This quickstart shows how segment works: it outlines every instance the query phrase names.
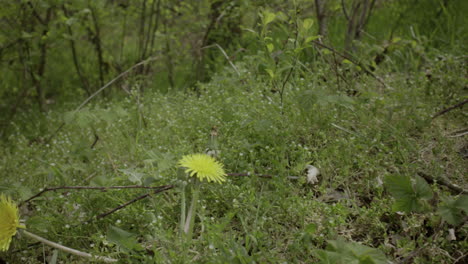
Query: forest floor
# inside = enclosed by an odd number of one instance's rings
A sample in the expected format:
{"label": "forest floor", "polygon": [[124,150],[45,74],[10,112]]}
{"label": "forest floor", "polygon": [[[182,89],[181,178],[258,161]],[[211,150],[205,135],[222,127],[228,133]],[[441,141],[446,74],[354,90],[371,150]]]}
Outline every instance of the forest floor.
{"label": "forest floor", "polygon": [[[431,77],[423,70],[409,73],[377,72],[385,84],[364,73],[350,73],[348,84],[331,75],[327,79],[314,74],[291,77],[282,93],[271,91],[271,84],[262,76],[256,76],[246,64],[237,65],[239,75],[229,67],[192,92],[157,93],[136,91],[124,99],[107,102],[92,102],[76,113],[72,103],[58,106],[43,118],[30,115],[12,126],[15,130],[0,149],[0,190],[20,204],[20,216],[29,231],[66,246],[95,255],[118,259],[122,263],[319,263],[412,263],[462,263],[467,260],[466,194],[467,176],[466,108],[458,107],[433,118],[439,112],[466,99],[466,67],[463,58],[431,61]],[[180,226],[185,203],[195,193],[194,184],[179,167],[178,161],[185,155],[208,152],[216,154],[229,178],[223,184],[201,182],[192,238],[183,235]],[[62,252],[20,235],[14,238],[9,251],[0,253],[0,258],[9,263],[89,263],[88,259]],[[316,182],[307,182],[307,175],[313,173],[307,165],[314,165],[320,172]],[[65,186],[73,188],[48,191],[28,200],[45,189]],[[111,189],[103,187],[136,185],[143,188]]]}

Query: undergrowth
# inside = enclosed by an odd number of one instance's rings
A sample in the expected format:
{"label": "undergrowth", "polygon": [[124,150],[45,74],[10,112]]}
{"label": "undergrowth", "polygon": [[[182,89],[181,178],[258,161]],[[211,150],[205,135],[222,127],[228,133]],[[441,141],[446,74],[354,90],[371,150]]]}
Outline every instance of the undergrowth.
{"label": "undergrowth", "polygon": [[[111,190],[62,190],[46,193],[26,203],[19,210],[29,229],[53,241],[97,255],[104,255],[119,259],[121,263],[316,263],[334,263],[332,256],[361,258],[369,258],[376,263],[383,259],[418,263],[452,263],[463,258],[467,247],[466,224],[454,226],[440,220],[434,212],[404,213],[392,210],[393,198],[384,185],[385,178],[392,175],[413,176],[423,174],[446,179],[460,186],[466,186],[466,161],[459,152],[467,144],[463,137],[450,137],[450,133],[466,125],[466,112],[455,110],[433,120],[432,116],[444,107],[456,103],[466,90],[463,76],[466,70],[463,59],[447,56],[429,60],[423,67],[407,73],[382,74],[385,87],[373,77],[351,69],[343,69],[342,74],[350,76],[345,84],[338,81],[327,64],[311,66],[312,72],[300,72],[290,78],[281,97],[274,91],[268,77],[256,71],[255,59],[236,64],[239,75],[230,67],[218,74],[208,83],[199,85],[193,92],[143,93],[135,86],[131,95],[119,101],[93,103],[76,113],[67,105],[50,112],[43,119],[31,120],[24,126],[12,124],[15,131],[0,150],[0,191],[22,202],[47,187],[68,186],[113,186],[134,185],[153,186],[179,184],[177,161],[185,154],[206,152],[211,146],[210,135],[216,134],[218,156],[228,173],[247,176],[229,176],[224,185],[202,185],[194,238],[189,245],[179,239],[178,226],[180,208],[178,191],[170,190],[148,197],[101,218],[97,216],[148,192],[143,189]],[[23,239],[14,239],[10,251],[0,254],[7,263],[47,263],[58,253],[58,263],[88,263],[87,261]],[[313,185],[306,183],[306,167],[309,163],[320,169],[319,182]],[[437,197],[452,195],[446,187],[433,182],[430,187]],[[454,229],[456,240],[447,239],[450,229]],[[64,126],[55,133],[64,121]]]}

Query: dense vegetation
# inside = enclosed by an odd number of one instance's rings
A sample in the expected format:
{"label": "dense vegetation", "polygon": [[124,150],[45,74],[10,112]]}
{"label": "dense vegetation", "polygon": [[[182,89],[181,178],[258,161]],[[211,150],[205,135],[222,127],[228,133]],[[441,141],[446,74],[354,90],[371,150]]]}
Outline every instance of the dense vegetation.
{"label": "dense vegetation", "polygon": [[[79,257],[40,243],[27,236],[29,231],[51,241],[97,256],[105,256],[126,263],[465,263],[467,259],[467,155],[466,126],[467,79],[468,1],[458,0],[305,0],[287,1],[213,0],[191,1],[143,0],[74,1],[36,0],[28,1],[2,1],[0,39],[0,192],[16,201],[27,231],[20,229],[6,252],[0,252],[0,263],[87,263],[101,260]],[[224,165],[228,180],[221,184],[195,181],[180,168],[179,159],[192,153],[209,153]],[[193,235],[186,235],[181,227],[186,201],[198,196],[198,209],[194,217]],[[310,165],[321,171],[315,182]]]}

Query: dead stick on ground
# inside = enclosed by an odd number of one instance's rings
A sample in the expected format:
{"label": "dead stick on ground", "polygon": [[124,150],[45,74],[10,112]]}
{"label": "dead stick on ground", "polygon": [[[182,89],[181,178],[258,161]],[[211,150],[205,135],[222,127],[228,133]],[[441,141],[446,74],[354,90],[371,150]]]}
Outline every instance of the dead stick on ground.
{"label": "dead stick on ground", "polygon": [[434,119],[439,116],[444,114],[452,110],[460,107],[460,108],[464,105],[468,103],[468,99],[463,101],[459,103],[457,103],[457,104],[447,108],[435,114],[432,118],[433,119]]}
{"label": "dead stick on ground", "polygon": [[435,182],[440,185],[446,186],[448,188],[455,194],[468,194],[468,190],[462,188],[458,186],[443,178],[435,178],[429,175],[422,172],[418,172],[418,174],[430,183],[434,183]]}
{"label": "dead stick on ground", "polygon": [[20,203],[20,206],[42,195],[43,193],[51,191],[64,190],[99,190],[103,191],[121,189],[157,189],[155,190],[163,189],[167,187],[167,185],[154,187],[144,186],[135,185],[132,185],[128,186],[112,186],[104,187],[82,186],[66,186],[56,187],[44,188],[43,190],[24,201]]}
{"label": "dead stick on ground", "polygon": [[105,213],[96,216],[96,219],[100,219],[105,217],[121,209],[125,208],[125,207],[154,194],[160,193],[174,188],[174,186],[173,185],[169,185],[154,191],[150,193],[145,194],[135,198],[115,208]]}

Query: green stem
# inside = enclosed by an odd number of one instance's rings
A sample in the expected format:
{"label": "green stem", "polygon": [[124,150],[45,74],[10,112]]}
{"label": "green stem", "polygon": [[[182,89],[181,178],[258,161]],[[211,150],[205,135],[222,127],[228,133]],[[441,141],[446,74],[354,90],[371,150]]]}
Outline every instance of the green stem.
{"label": "green stem", "polygon": [[192,190],[192,199],[190,208],[186,219],[184,231],[185,231],[186,235],[189,240],[192,238],[194,222],[195,221],[196,209],[198,202],[200,189],[200,185],[197,179],[194,179]]}
{"label": "green stem", "polygon": [[180,225],[180,233],[181,235],[184,234],[184,230],[186,217],[186,187],[185,183],[182,183],[181,192],[181,206]]}

